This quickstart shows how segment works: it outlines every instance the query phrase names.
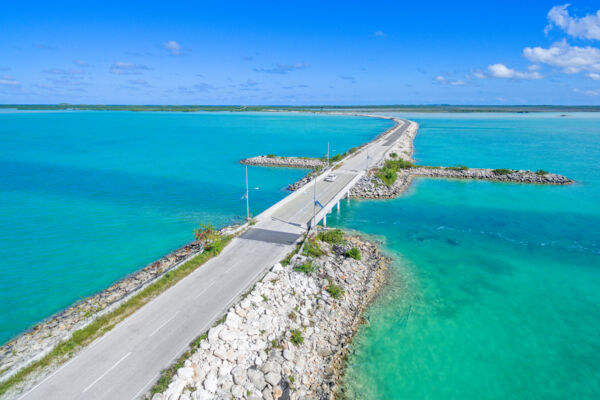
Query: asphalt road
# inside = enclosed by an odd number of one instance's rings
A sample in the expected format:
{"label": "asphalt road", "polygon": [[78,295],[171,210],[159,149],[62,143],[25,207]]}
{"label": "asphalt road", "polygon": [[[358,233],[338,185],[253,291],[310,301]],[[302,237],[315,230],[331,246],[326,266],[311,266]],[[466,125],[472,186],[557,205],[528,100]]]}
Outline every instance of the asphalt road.
{"label": "asphalt road", "polygon": [[[19,398],[28,400],[69,399],[135,399],[146,393],[156,381],[161,371],[172,363],[198,335],[206,331],[217,318],[271,266],[283,259],[294,247],[296,241],[313,215],[313,187],[311,183],[300,190],[298,195],[279,209],[267,220],[257,223],[253,228],[231,242],[218,257],[212,259],[119,324],[112,330],[85,348],[71,360],[59,368]],[[342,167],[334,172],[339,176],[335,182],[317,181],[317,198],[324,206],[366,166],[366,150],[361,150],[344,162]],[[367,147],[374,161],[379,159],[390,145],[381,138]],[[409,125],[405,123],[400,129],[404,130]]]}

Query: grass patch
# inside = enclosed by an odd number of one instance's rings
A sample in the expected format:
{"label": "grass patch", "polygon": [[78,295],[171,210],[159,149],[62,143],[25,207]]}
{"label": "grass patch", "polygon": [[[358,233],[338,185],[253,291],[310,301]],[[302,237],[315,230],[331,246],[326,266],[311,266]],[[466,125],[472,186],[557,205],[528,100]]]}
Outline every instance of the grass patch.
{"label": "grass patch", "polygon": [[388,169],[392,169],[397,171],[401,169],[406,169],[413,168],[415,167],[413,163],[402,159],[397,159],[399,160],[386,160],[384,164],[384,168]]}
{"label": "grass patch", "polygon": [[290,264],[292,257],[298,253],[300,249],[301,245],[299,242],[296,246],[296,248],[289,253],[280,263],[284,266],[288,266]]}
{"label": "grass patch", "polygon": [[304,246],[303,255],[316,258],[320,257],[326,253],[321,249],[319,245],[314,238],[309,238],[306,242]]}
{"label": "grass patch", "polygon": [[334,156],[330,158],[330,163],[335,162],[336,162],[340,161],[343,157],[343,155],[341,154],[338,154],[334,155]]}
{"label": "grass patch", "polygon": [[454,166],[447,167],[444,169],[448,170],[455,171],[467,171],[469,168],[467,166],[463,165],[456,165]]}
{"label": "grass patch", "polygon": [[337,299],[344,295],[344,290],[341,286],[337,285],[330,280],[329,279],[329,284],[326,290],[330,294],[332,298]]}
{"label": "grass patch", "polygon": [[311,262],[305,262],[305,263],[298,265],[294,266],[294,271],[303,273],[308,274],[312,274],[310,273],[314,272],[317,268],[318,267]]}
{"label": "grass patch", "polygon": [[388,186],[390,186],[395,182],[397,178],[397,174],[395,170],[387,169],[380,169],[382,170],[378,171],[375,175]]}
{"label": "grass patch", "polygon": [[300,330],[299,329],[295,329],[291,331],[291,335],[290,340],[295,346],[297,346],[303,343],[304,339]]}
{"label": "grass patch", "polygon": [[513,171],[509,169],[501,168],[503,169],[495,169],[491,171],[496,175],[507,175],[512,173]]}
{"label": "grass patch", "polygon": [[344,254],[347,258],[348,257],[352,258],[356,260],[361,260],[361,254],[360,250],[356,247],[353,247],[345,252]]}
{"label": "grass patch", "polygon": [[540,169],[535,172],[537,174],[535,175],[543,176],[548,174],[548,172],[544,170]]}
{"label": "grass patch", "polygon": [[396,157],[397,159],[398,155],[396,152],[392,152],[391,154],[390,152],[390,157],[395,159]]}
{"label": "grass patch", "polygon": [[[207,339],[207,333],[203,333],[203,334],[199,336],[190,343],[190,350],[186,351],[175,363],[162,371],[158,380],[155,384],[150,390],[152,394],[164,392],[168,387],[173,377],[177,372],[178,369],[183,367],[186,360],[190,358],[193,353],[197,350],[199,346],[201,341]],[[220,323],[218,321],[213,325],[219,325]],[[195,389],[195,388],[189,389],[192,393]]]}
{"label": "grass patch", "polygon": [[401,159],[391,159],[385,161],[384,166],[376,173],[376,177],[382,180],[387,186],[391,186],[395,182],[397,178],[397,172],[403,169],[415,168],[414,164],[408,161]]}
{"label": "grass patch", "polygon": [[113,329],[115,325],[133,313],[161,293],[181,280],[207,261],[220,253],[234,236],[220,236],[211,244],[207,246],[203,252],[178,268],[165,274],[159,279],[122,304],[111,312],[99,317],[82,329],[75,331],[69,339],[59,344],[46,356],[24,368],[0,384],[0,396],[7,392],[9,388],[16,384],[20,383],[32,373],[40,370],[56,362],[64,362],[73,356],[76,350],[88,344]]}
{"label": "grass patch", "polygon": [[339,229],[333,229],[329,230],[320,232],[317,236],[318,239],[322,241],[333,245],[336,244],[342,244],[344,241],[343,232]]}

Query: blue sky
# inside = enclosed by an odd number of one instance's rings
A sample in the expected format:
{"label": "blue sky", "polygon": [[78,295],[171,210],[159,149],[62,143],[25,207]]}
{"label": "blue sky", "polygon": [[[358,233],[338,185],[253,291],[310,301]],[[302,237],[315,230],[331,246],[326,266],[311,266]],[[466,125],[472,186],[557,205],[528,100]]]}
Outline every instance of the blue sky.
{"label": "blue sky", "polygon": [[560,2],[526,0],[494,2],[471,1],[315,2],[176,2],[50,2],[12,2],[3,4],[0,16],[0,103],[178,104],[600,104],[600,3],[589,1]]}

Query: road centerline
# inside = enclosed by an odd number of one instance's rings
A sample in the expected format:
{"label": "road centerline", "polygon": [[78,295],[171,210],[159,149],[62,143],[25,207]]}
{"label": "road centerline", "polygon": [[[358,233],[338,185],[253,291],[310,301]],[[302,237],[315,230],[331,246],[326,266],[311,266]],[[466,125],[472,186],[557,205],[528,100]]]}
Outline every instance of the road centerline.
{"label": "road centerline", "polygon": [[130,355],[131,355],[131,352],[129,352],[119,360],[105,372],[82,391],[83,394],[87,391],[97,383],[105,376],[111,371],[115,368],[125,359]]}

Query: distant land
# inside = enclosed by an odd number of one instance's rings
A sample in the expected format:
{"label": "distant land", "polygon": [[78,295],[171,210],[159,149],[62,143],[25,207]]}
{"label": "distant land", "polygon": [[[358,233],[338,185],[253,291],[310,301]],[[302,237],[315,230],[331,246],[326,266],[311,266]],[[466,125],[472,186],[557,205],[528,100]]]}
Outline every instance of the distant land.
{"label": "distant land", "polygon": [[391,105],[357,106],[324,105],[320,106],[278,106],[272,105],[254,106],[232,105],[122,105],[74,104],[62,103],[60,104],[8,104],[0,105],[0,109],[35,110],[87,110],[110,111],[160,111],[183,112],[212,111],[228,111],[233,112],[256,111],[295,111],[316,112],[327,111],[350,112],[463,112],[496,112],[519,113],[542,112],[600,112],[600,106],[518,105],[497,106],[487,105],[449,105],[445,104],[435,105]]}

